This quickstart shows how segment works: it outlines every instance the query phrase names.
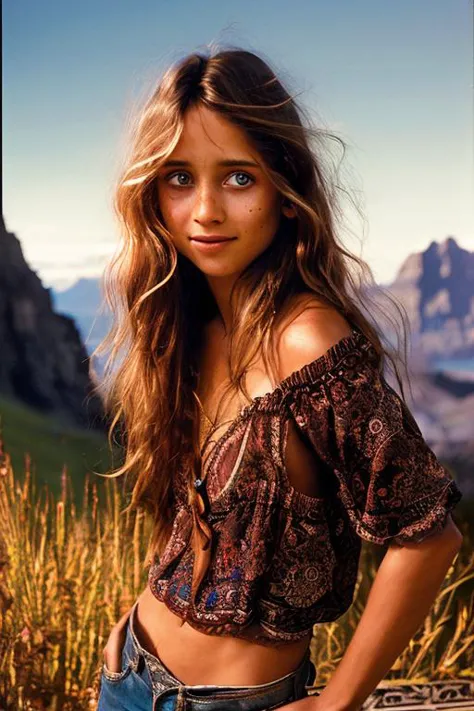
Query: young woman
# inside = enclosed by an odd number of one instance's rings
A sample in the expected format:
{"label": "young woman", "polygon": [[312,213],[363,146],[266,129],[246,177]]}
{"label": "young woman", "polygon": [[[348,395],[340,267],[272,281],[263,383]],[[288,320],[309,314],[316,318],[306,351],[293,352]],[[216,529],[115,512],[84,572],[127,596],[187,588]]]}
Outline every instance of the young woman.
{"label": "young woman", "polygon": [[[207,56],[193,53],[168,70],[136,122],[130,155],[117,189],[116,206],[124,237],[121,252],[111,265],[106,293],[117,319],[102,348],[113,345],[105,378],[107,405],[126,433],[126,460],[117,473],[134,473],[131,506],[147,510],[154,525],[147,556],[148,586],[111,632],[104,653],[98,711],[152,709],[330,711],[359,709],[423,622],[460,544],[461,535],[449,514],[462,495],[424,440],[408,408],[382,375],[385,354],[394,361],[364,309],[369,300],[354,276],[354,268],[370,269],[340,245],[337,232],[336,190],[322,161],[323,130],[313,128],[267,63],[249,51],[228,49]],[[388,547],[361,620],[342,661],[321,695],[307,695],[317,673],[308,655],[314,624],[337,619],[352,603],[362,538]]]}

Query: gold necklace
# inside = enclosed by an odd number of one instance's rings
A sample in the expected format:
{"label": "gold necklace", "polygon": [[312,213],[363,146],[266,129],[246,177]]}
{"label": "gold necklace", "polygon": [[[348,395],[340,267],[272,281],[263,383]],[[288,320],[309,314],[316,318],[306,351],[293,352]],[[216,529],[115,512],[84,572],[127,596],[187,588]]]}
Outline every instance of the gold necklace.
{"label": "gold necklace", "polygon": [[[216,431],[223,426],[229,422],[232,422],[232,420],[228,420],[223,422],[216,428],[216,422],[212,420],[207,414],[198,395],[197,394],[194,389],[192,391],[194,395],[198,402],[200,410],[203,416],[200,419],[199,436],[201,453],[205,444],[207,444],[207,439],[210,431],[214,430]],[[208,424],[204,426],[204,422],[203,417],[204,417]],[[209,443],[214,442],[214,440],[210,440]]]}

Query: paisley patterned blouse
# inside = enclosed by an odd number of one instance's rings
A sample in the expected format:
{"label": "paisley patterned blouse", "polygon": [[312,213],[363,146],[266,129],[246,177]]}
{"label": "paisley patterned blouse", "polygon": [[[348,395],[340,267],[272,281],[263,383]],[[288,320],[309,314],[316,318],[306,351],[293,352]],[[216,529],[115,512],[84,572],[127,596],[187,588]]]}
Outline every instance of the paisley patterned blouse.
{"label": "paisley patterned blouse", "polygon": [[[207,570],[199,568],[190,544],[194,515],[186,499],[184,487],[177,486],[174,524],[170,538],[161,556],[154,556],[147,579],[154,595],[197,630],[209,634],[238,636],[266,645],[280,645],[310,636],[314,624],[336,620],[349,608],[353,600],[362,539],[378,544],[418,542],[443,528],[447,515],[461,499],[461,491],[426,443],[410,411],[380,372],[380,358],[368,338],[355,328],[321,356],[284,379],[275,390],[253,400],[240,413],[214,447],[206,465],[206,495],[210,506],[205,521],[212,534]],[[317,458],[321,497],[305,495],[292,486],[285,471],[283,453],[290,419]]]}

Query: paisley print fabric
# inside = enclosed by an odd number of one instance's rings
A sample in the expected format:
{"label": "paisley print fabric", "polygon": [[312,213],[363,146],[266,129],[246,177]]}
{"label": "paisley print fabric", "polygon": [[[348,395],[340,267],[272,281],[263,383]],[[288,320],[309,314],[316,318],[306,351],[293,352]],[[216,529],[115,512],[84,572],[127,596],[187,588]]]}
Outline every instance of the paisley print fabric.
{"label": "paisley print fabric", "polygon": [[[379,357],[368,338],[356,328],[317,359],[291,374],[273,391],[252,400],[217,441],[206,465],[205,485],[210,508],[206,520],[213,534],[209,565],[200,574],[198,587],[191,592],[195,559],[190,544],[194,518],[185,498],[185,482],[176,482],[176,516],[171,537],[161,557],[155,556],[147,575],[152,593],[192,626],[205,633],[237,636],[273,646],[310,636],[315,623],[335,620],[350,607],[355,589],[362,538],[378,545],[416,543],[442,529],[447,516],[462,497],[460,489],[425,441],[409,409],[381,374]],[[311,449],[318,464],[314,472],[321,486],[321,497],[309,496],[293,487],[286,473],[283,454],[290,421]]]}

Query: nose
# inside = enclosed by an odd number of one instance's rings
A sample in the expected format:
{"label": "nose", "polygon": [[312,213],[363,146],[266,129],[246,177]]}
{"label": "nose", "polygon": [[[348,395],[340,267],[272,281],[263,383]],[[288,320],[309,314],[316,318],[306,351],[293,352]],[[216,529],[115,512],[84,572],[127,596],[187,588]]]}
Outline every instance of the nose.
{"label": "nose", "polygon": [[200,224],[204,224],[223,220],[225,215],[223,205],[219,195],[210,187],[204,187],[196,193],[196,200],[194,208],[194,220]]}

